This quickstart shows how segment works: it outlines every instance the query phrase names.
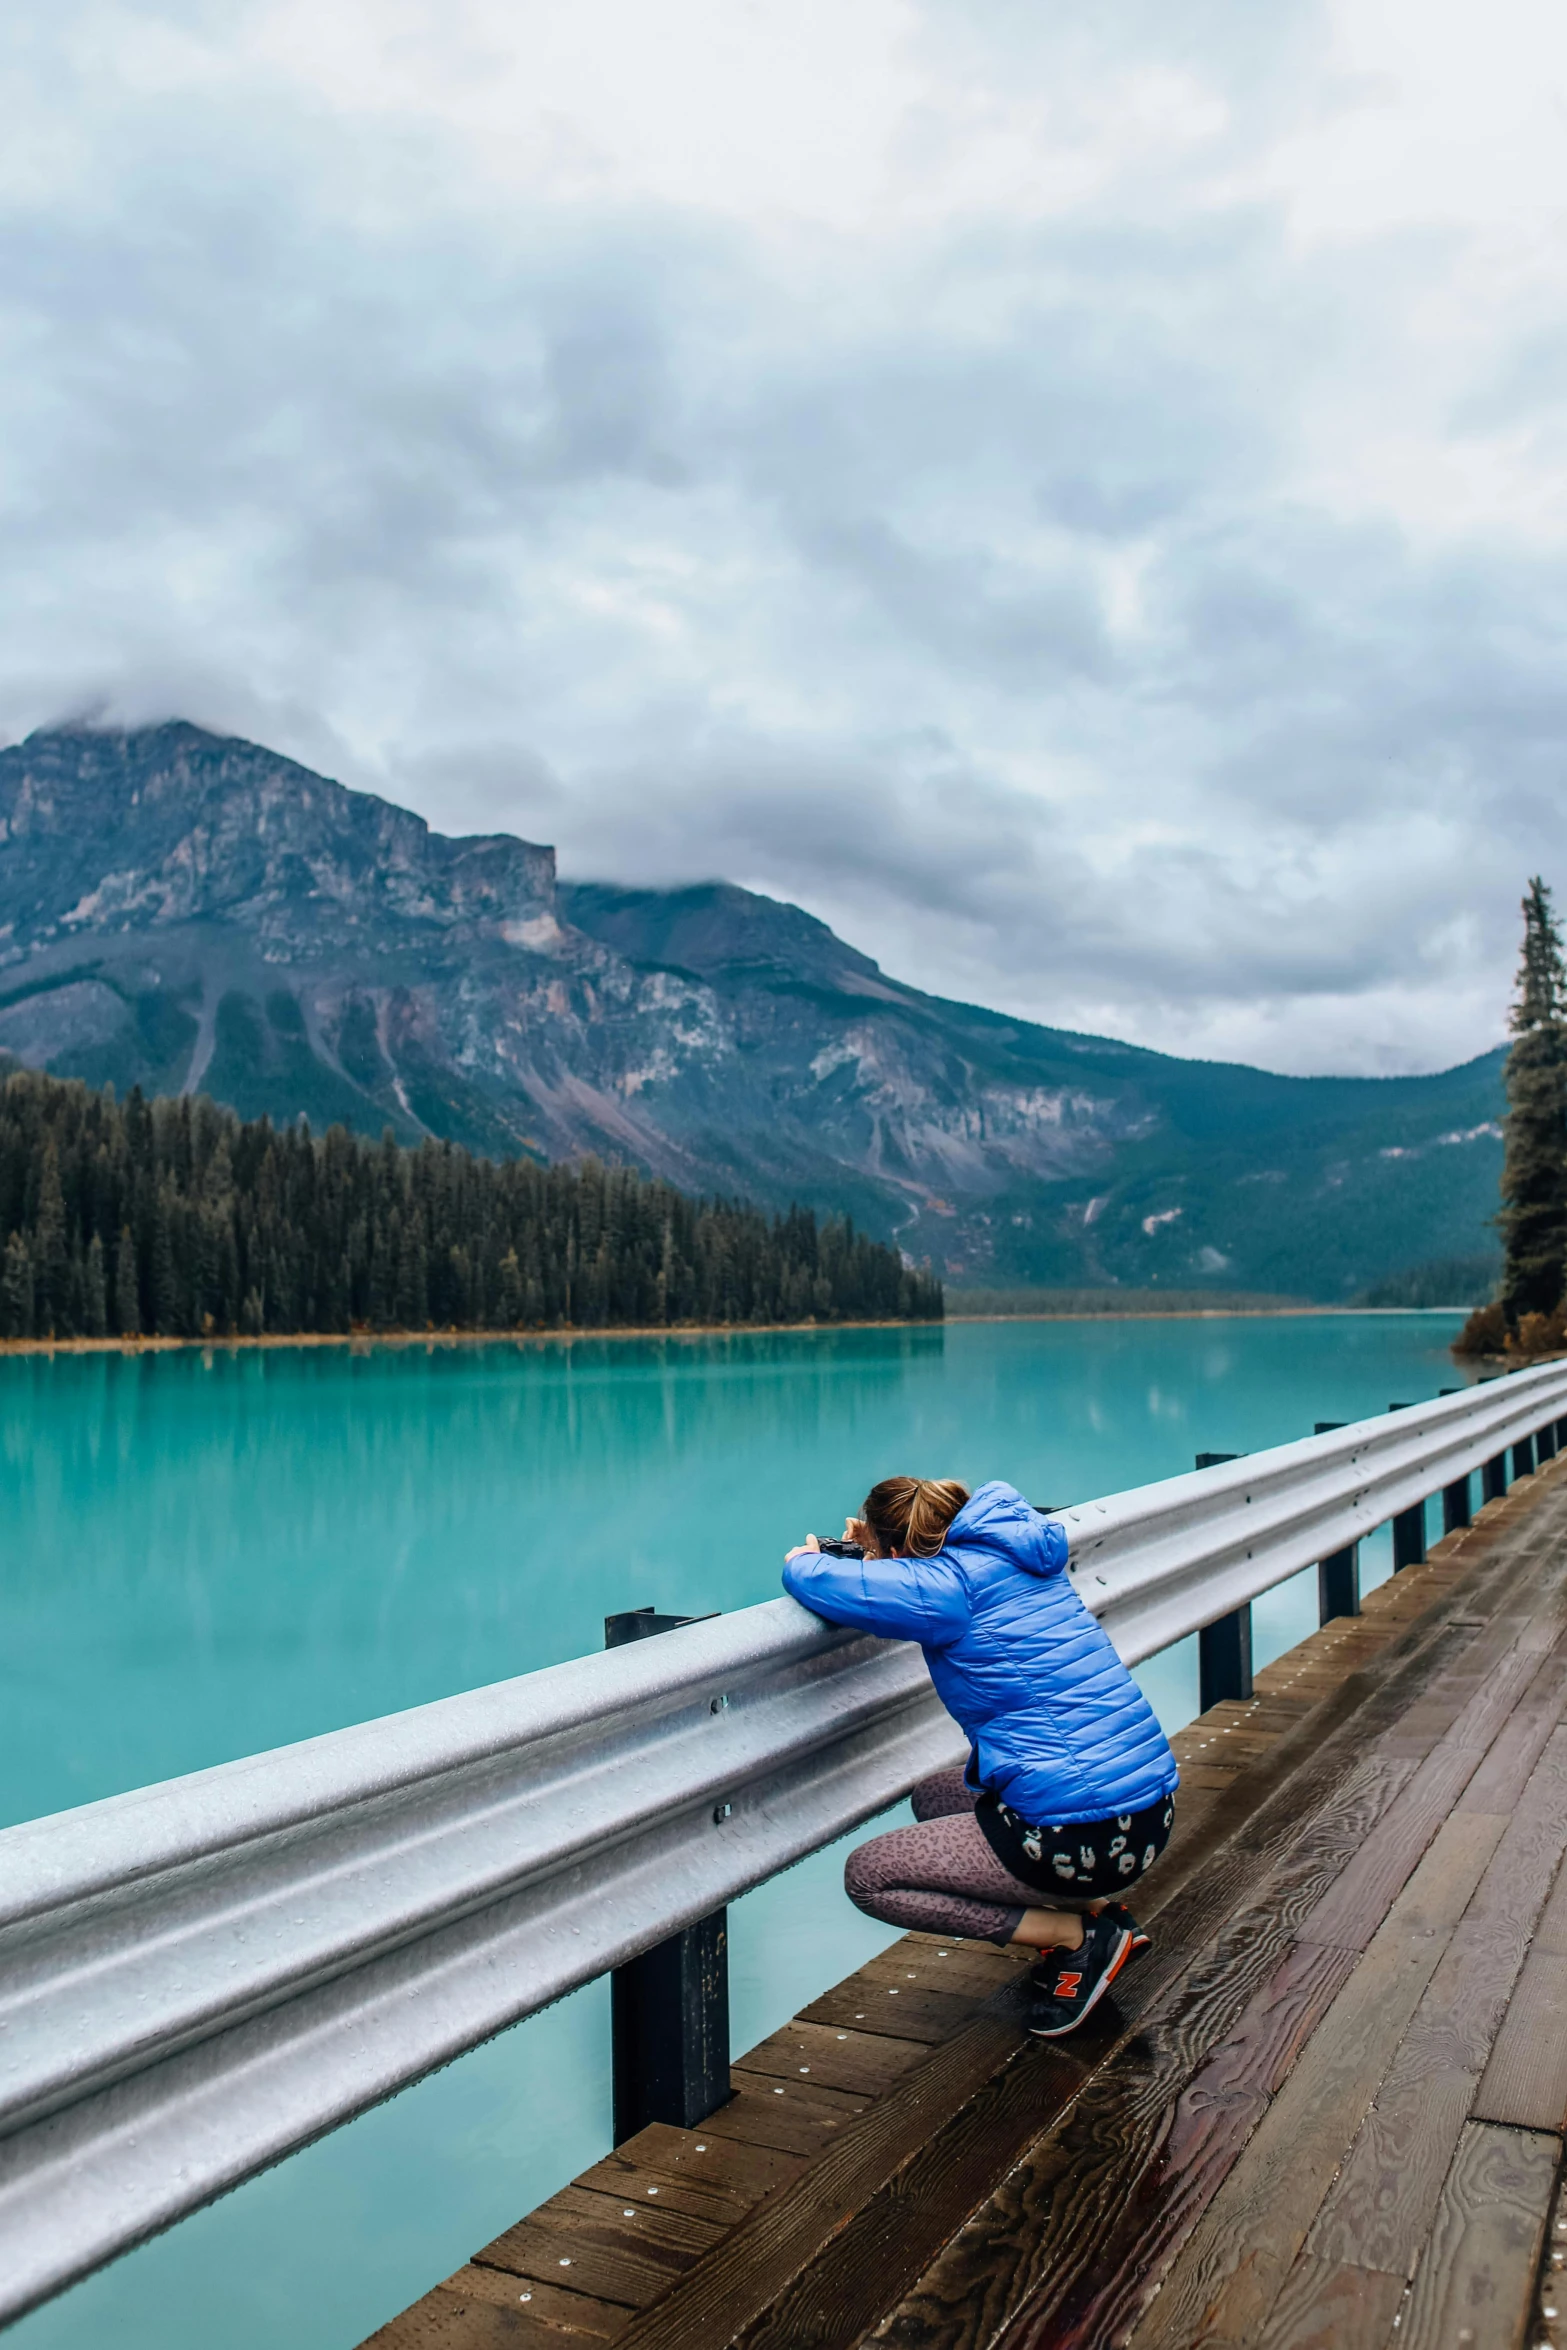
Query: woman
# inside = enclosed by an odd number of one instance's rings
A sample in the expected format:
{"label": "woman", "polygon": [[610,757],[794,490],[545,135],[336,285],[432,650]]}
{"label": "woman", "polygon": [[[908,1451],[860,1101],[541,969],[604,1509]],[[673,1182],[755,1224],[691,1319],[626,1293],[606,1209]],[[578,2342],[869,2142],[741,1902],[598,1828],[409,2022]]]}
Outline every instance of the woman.
{"label": "woman", "polygon": [[892,1477],[874,1487],[840,1545],[824,1552],[813,1534],[785,1560],[784,1587],[824,1619],[869,1633],[920,1641],[937,1692],[970,1741],[969,1764],[925,1780],[912,1795],[917,1824],[882,1835],[851,1854],[844,1875],[847,1894],[866,1913],[904,1929],[1019,1944],[1041,1951],[1030,2031],[1047,2038],[1073,2031],[1149,1940],[1117,1898],[1155,1862],[1169,1836],[1178,1769],[1155,1715],[1066,1575],[1068,1544],[1062,1524],[1035,1511],[1009,1484],[988,1482],[972,1496],[956,1482]]}

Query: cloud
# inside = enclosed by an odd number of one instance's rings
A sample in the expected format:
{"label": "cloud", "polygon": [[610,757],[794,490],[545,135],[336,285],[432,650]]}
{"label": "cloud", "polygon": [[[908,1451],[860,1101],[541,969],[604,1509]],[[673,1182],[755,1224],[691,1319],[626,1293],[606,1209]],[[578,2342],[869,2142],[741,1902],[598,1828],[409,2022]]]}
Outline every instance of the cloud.
{"label": "cloud", "polygon": [[1067,16],[1001,0],[630,7],[629,0],[394,0],[394,5],[18,0],[0,99],[14,132],[0,161],[0,727],[12,733],[85,706],[234,727],[459,829],[508,827],[558,842],[564,871],[662,882],[720,874],[803,902],[904,977],[1036,1017],[1291,1068],[1435,1066],[1499,1036],[1523,876],[1558,870],[1567,700],[1567,442],[1559,412],[1567,311],[1555,259],[1567,184],[1558,117],[1567,27],[1537,0],[1498,0],[1481,33],[1453,0],[1228,0]]}

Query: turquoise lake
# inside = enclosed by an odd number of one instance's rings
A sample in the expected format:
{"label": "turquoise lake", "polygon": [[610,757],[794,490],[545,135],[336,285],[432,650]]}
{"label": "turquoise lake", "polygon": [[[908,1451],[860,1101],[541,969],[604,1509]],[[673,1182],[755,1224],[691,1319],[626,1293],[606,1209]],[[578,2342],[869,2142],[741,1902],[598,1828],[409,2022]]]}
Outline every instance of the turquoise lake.
{"label": "turquoise lake", "polygon": [[[873,1480],[895,1471],[1011,1480],[1039,1504],[1059,1505],[1187,1470],[1197,1450],[1247,1452],[1429,1395],[1459,1379],[1445,1350],[1461,1315],[1379,1315],[1025,1324],[441,1347],[302,1348],[0,1361],[0,1825],[35,1816],[599,1649],[605,1613],[647,1603],[689,1614],[775,1597],[783,1550],[810,1530],[835,1533]],[[608,1989],[602,1982],[516,2029],[111,2268],[13,2329],[18,2350],[276,2350],[346,2350],[604,2150],[609,2142]],[[846,1905],[836,1849],[753,1894],[731,1911],[734,2041],[743,2049],[892,1937]],[[1257,1603],[1259,1664],[1314,1628],[1315,1579],[1309,1574]],[[1195,1642],[1139,1673],[1170,1728],[1196,1711]],[[1363,1552],[1367,1586],[1390,1568],[1385,1529]]]}

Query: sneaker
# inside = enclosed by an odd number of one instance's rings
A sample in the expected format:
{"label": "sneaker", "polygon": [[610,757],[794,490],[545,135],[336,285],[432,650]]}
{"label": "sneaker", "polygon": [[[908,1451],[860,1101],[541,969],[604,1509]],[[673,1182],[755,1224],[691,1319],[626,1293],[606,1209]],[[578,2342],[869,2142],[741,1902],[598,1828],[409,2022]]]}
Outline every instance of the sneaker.
{"label": "sneaker", "polygon": [[1035,2037],[1061,2037],[1077,2028],[1105,1994],[1130,1959],[1132,1934],[1107,1911],[1085,1920],[1085,1940],[1076,1951],[1053,1950],[1033,1974],[1034,1992],[1027,2029]]}
{"label": "sneaker", "polygon": [[1130,1935],[1131,1943],[1126,1963],[1133,1963],[1146,1955],[1152,1944],[1152,1937],[1137,1922],[1125,1905],[1118,1902],[1104,1904],[1101,1914],[1108,1915]]}

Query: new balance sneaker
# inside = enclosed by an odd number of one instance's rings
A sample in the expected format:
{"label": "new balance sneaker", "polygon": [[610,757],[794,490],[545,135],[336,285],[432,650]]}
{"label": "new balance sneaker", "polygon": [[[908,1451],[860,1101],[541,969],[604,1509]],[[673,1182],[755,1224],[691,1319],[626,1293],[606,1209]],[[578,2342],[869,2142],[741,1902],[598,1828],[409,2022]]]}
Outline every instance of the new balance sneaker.
{"label": "new balance sneaker", "polygon": [[1125,1905],[1118,1902],[1110,1902],[1103,1905],[1102,1913],[1111,1917],[1130,1934],[1131,1944],[1126,1963],[1130,1964],[1142,1958],[1151,1947],[1151,1936],[1137,1922]]}
{"label": "new balance sneaker", "polygon": [[1084,1920],[1085,1938],[1078,1950],[1052,1950],[1032,1973],[1035,1995],[1026,2028],[1035,2037],[1058,2037],[1074,2031],[1092,2011],[1130,1960],[1132,1934],[1106,1910]]}

